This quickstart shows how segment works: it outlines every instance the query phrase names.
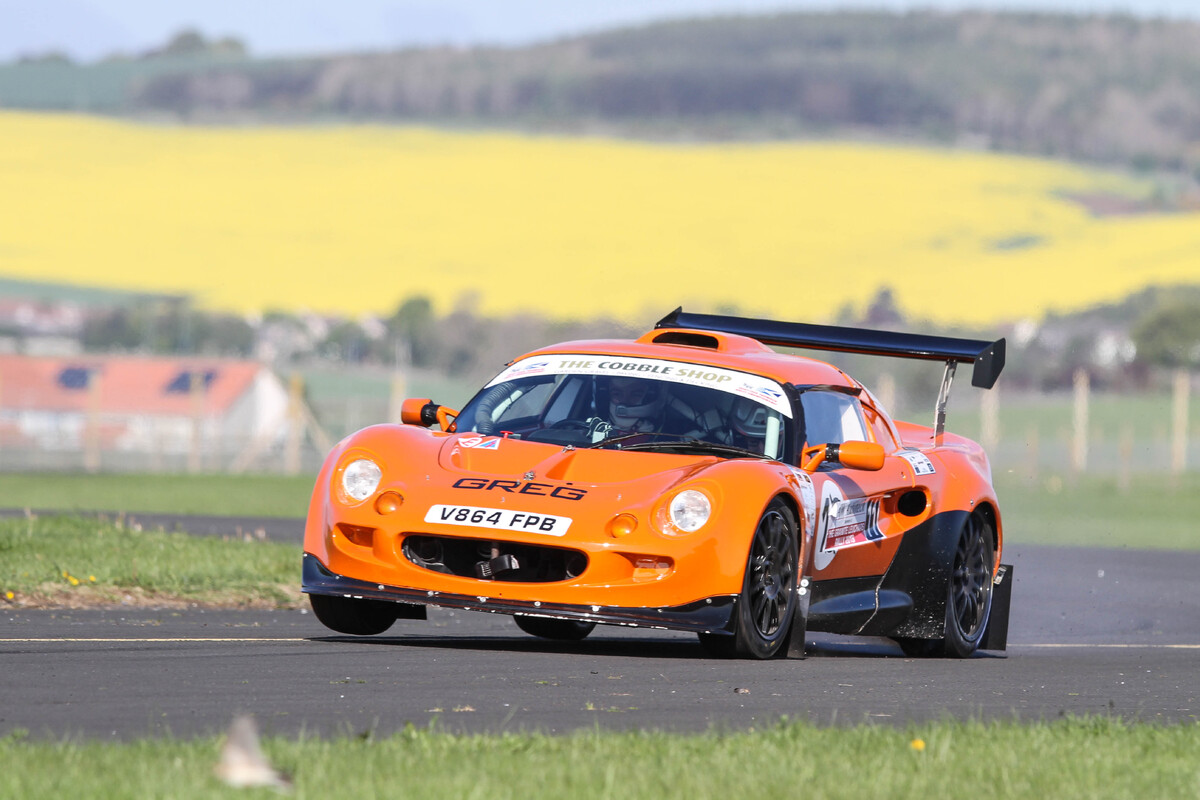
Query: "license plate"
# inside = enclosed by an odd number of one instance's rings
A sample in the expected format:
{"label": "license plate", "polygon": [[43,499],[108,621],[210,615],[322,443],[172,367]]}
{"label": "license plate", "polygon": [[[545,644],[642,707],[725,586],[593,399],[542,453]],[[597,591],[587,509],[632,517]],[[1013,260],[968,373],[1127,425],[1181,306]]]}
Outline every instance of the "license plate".
{"label": "license plate", "polygon": [[572,522],[571,518],[546,514],[481,507],[437,504],[431,507],[424,518],[425,522],[526,532],[559,537],[564,536]]}

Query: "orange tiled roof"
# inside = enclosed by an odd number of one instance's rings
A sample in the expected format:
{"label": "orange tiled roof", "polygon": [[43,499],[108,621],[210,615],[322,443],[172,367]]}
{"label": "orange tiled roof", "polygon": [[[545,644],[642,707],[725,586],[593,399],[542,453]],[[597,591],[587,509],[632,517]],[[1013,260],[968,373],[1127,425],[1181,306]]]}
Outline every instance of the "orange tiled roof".
{"label": "orange tiled roof", "polygon": [[[16,355],[0,355],[0,410],[41,410],[57,412],[85,412],[91,410],[105,414],[139,414],[173,416],[190,416],[194,414],[193,400],[188,388],[189,375],[194,373],[205,382],[203,414],[220,415],[228,411],[235,401],[250,388],[257,373],[264,368],[256,362],[196,357],[83,356],[73,357],[32,357]],[[90,375],[99,380],[94,410],[88,385]]]}

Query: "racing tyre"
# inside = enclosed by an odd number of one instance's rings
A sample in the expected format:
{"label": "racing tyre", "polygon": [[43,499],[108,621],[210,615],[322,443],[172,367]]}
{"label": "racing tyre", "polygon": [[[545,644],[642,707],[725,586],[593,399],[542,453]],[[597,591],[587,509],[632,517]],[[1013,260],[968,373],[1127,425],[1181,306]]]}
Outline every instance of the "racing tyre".
{"label": "racing tyre", "polygon": [[733,637],[714,634],[700,634],[699,639],[706,650],[716,655],[736,655],[758,659],[769,659],[779,654],[786,644],[797,607],[798,541],[795,519],[790,509],[782,500],[776,499],[768,507],[759,521],[752,540],[744,576],[743,587],[735,609],[735,631]]}
{"label": "racing tyre", "polygon": [[595,627],[595,623],[521,615],[514,615],[514,619],[518,627],[523,631],[531,635],[547,639],[563,641],[579,641],[588,636]]}
{"label": "racing tyre", "polygon": [[397,618],[396,604],[386,601],[351,598],[336,596],[309,594],[310,604],[317,619],[328,628],[340,633],[365,636],[382,633],[390,628]]}
{"label": "racing tyre", "polygon": [[902,638],[896,640],[907,656],[941,656],[953,658],[968,658],[980,647],[989,620],[993,596],[994,534],[990,524],[981,514],[971,514],[962,528],[956,549],[947,591],[945,629],[945,638],[933,640]]}

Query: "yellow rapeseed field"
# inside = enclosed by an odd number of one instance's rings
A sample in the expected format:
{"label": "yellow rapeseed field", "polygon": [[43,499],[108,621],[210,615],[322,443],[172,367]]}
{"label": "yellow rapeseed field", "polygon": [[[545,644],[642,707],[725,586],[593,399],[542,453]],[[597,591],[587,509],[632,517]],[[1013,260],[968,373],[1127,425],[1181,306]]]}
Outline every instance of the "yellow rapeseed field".
{"label": "yellow rapeseed field", "polygon": [[847,303],[860,308],[885,284],[908,313],[935,320],[986,323],[1113,299],[1151,283],[1200,282],[1200,214],[1094,218],[1066,194],[1137,191],[1114,176],[1049,161],[958,151],[841,143],[662,144],[372,126],[207,128],[148,125],[79,116],[0,113],[0,276],[194,295],[204,306],[249,311],[273,309],[387,313],[408,295],[428,294],[443,311],[468,298],[486,313],[531,309],[560,318],[608,314],[644,321],[681,304],[694,311],[729,306],[789,319],[826,320]]}

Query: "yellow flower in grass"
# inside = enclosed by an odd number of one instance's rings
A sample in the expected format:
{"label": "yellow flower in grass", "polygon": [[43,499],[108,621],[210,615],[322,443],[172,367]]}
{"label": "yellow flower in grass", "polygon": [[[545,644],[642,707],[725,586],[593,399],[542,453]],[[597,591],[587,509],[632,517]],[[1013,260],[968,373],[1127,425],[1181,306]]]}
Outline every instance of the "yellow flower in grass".
{"label": "yellow flower in grass", "polygon": [[90,583],[96,583],[97,581],[96,577],[94,575],[90,575],[89,574],[88,579]]}
{"label": "yellow flower in grass", "polygon": [[80,583],[79,579],[72,575],[68,575],[67,578],[68,582],[73,586],[78,586]]}
{"label": "yellow flower in grass", "polygon": [[918,752],[922,752],[926,749],[926,744],[924,740],[919,738],[915,738],[910,742],[910,746],[914,751]]}
{"label": "yellow flower in grass", "polygon": [[11,591],[6,591],[4,596],[6,600],[11,601],[15,599],[15,593]]}

